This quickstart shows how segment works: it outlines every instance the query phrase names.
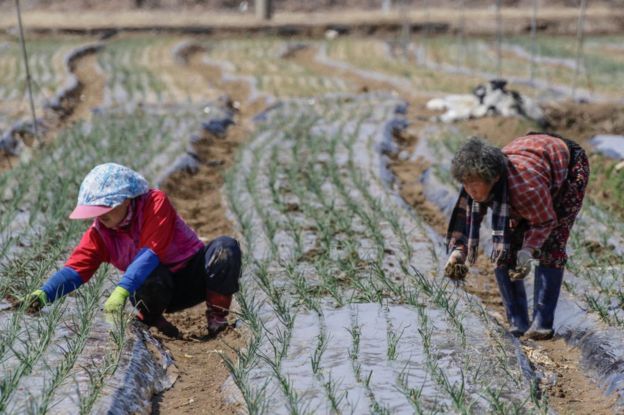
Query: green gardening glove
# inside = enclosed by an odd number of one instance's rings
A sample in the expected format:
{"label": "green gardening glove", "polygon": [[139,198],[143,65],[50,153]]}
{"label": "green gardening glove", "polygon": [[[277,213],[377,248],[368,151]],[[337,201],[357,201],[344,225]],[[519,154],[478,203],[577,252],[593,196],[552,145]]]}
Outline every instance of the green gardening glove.
{"label": "green gardening glove", "polygon": [[38,289],[22,298],[21,298],[16,306],[24,304],[28,313],[34,313],[40,311],[48,302],[47,296],[45,292],[40,289]]}
{"label": "green gardening glove", "polygon": [[108,313],[115,313],[120,311],[124,306],[126,300],[130,295],[129,291],[122,287],[118,286],[117,285],[107,300],[104,305],[104,311]]}

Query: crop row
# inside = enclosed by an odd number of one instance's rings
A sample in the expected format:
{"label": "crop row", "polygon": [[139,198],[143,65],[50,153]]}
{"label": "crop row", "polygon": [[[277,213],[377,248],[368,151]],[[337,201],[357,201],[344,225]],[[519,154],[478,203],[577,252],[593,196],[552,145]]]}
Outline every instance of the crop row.
{"label": "crop row", "polygon": [[[496,76],[497,58],[495,43],[477,38],[465,38],[460,43],[456,37],[440,36],[423,38],[414,36],[411,43],[402,46],[398,42],[387,44],[378,40],[339,39],[329,44],[327,49],[329,58],[350,63],[356,67],[410,79],[418,90],[453,93],[464,93],[469,91],[479,82]],[[614,92],[613,85],[618,85],[622,76],[621,63],[623,55],[614,48],[619,40],[615,38],[590,38],[586,41],[584,57],[579,75],[575,74],[576,42],[572,37],[551,38],[537,37],[537,62],[534,68],[535,79],[542,89],[564,89],[570,93],[576,75],[578,88],[610,99],[620,99]],[[501,74],[504,78],[529,81],[531,69],[530,41],[528,37],[505,38],[502,50]],[[537,94],[524,86],[518,88],[526,93]]]}
{"label": "crop row", "polygon": [[214,61],[227,62],[231,72],[252,77],[258,89],[277,97],[295,97],[314,96],[319,94],[343,92],[347,90],[348,86],[345,81],[338,78],[325,77],[315,73],[291,60],[283,57],[289,49],[298,45],[277,39],[269,39],[241,40],[228,40],[212,42],[206,45],[208,57]]}
{"label": "crop row", "polygon": [[[66,220],[67,213],[72,209],[82,177],[96,164],[113,160],[141,171],[148,178],[153,179],[186,147],[179,137],[188,137],[199,122],[196,116],[180,110],[175,117],[154,112],[135,112],[131,118],[125,113],[106,113],[95,117],[92,123],[79,124],[65,131],[43,152],[36,152],[31,159],[0,175],[0,193],[4,202],[0,209],[0,264],[1,268],[0,293],[3,297],[8,294],[19,297],[37,288],[60,264],[84,229],[85,223]],[[57,301],[38,316],[31,316],[22,308],[9,312],[0,312],[2,335],[0,339],[0,412],[45,413],[53,408],[61,412],[89,413],[97,401],[106,383],[110,383],[125,346],[127,332],[124,319],[111,327],[98,311],[102,300],[112,285],[113,273],[104,267],[91,282],[74,294]]]}
{"label": "crop row", "polygon": [[243,315],[253,334],[248,348],[239,352],[239,361],[229,363],[251,413],[413,413],[490,411],[494,412],[529,411],[542,403],[533,398],[518,368],[511,343],[489,319],[478,302],[444,281],[437,272],[440,247],[417,217],[410,216],[387,190],[381,176],[381,158],[379,150],[398,102],[383,96],[356,97],[318,98],[314,102],[288,101],[268,115],[228,178],[226,186],[230,207],[239,223],[249,250],[243,292],[239,297]]}
{"label": "crop row", "polygon": [[208,88],[202,88],[203,82],[199,74],[189,70],[178,63],[173,53],[176,47],[182,40],[174,37],[168,38],[135,36],[116,39],[108,42],[105,49],[98,55],[98,61],[107,79],[103,106],[121,106],[136,107],[137,104],[157,105],[203,102],[216,98],[213,91]]}
{"label": "crop row", "polygon": [[[27,47],[30,56],[29,63],[31,71],[33,91],[37,112],[41,113],[42,106],[50,100],[66,81],[68,77],[66,65],[66,56],[80,44],[79,40],[73,39],[67,39],[62,41],[38,40],[29,41]],[[4,41],[0,37],[0,95],[2,99],[0,103],[0,132],[14,122],[26,116],[29,112],[26,78],[21,49],[18,42],[13,39]]]}

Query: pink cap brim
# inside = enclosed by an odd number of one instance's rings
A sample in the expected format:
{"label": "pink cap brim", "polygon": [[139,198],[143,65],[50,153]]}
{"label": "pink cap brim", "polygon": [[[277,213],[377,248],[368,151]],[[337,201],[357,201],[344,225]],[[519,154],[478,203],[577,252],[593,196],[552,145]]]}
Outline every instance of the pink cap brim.
{"label": "pink cap brim", "polygon": [[102,206],[78,205],[69,216],[70,219],[85,219],[97,217],[102,215],[112,210],[114,208],[107,206]]}

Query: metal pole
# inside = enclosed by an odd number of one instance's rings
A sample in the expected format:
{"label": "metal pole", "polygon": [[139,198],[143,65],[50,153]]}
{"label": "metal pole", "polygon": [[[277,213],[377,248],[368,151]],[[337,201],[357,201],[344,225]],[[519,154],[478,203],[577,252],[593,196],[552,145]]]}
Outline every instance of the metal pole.
{"label": "metal pole", "polygon": [[431,19],[430,15],[429,4],[427,0],[424,0],[423,3],[425,22],[424,21],[423,40],[423,53],[425,60],[425,66],[428,67],[427,62],[428,64],[428,51],[429,47],[428,43]]}
{"label": "metal pole", "polygon": [[530,81],[532,85],[535,77],[535,71],[537,51],[536,34],[536,23],[538,8],[538,0],[533,0],[533,10],[531,22],[531,56],[530,77]]}
{"label": "metal pole", "polygon": [[496,71],[498,80],[502,78],[502,50],[501,52],[502,44],[502,28],[501,5],[501,0],[496,0],[496,26],[497,38],[496,42],[497,42],[496,48],[497,54],[497,69]]}
{"label": "metal pole", "polygon": [[576,97],[576,92],[578,76],[580,71],[580,66],[583,53],[584,33],[585,10],[586,8],[586,0],[580,0],[580,6],[579,17],[577,25],[577,46],[575,66],[575,70],[574,74],[573,83],[572,98],[575,99]]}
{"label": "metal pole", "polygon": [[28,61],[28,55],[26,50],[21,13],[20,4],[19,0],[15,0],[16,10],[18,22],[21,46],[23,57],[26,73],[26,80],[29,97],[30,107],[32,118],[33,126],[33,130],[36,141],[40,143],[40,138],[38,132],[38,128],[31,83],[31,76]]}
{"label": "metal pole", "polygon": [[256,0],[255,5],[256,17],[260,20],[270,20],[272,16],[272,0]]}
{"label": "metal pole", "polygon": [[466,49],[465,38],[465,0],[460,0],[460,11],[458,33],[457,61],[456,66],[459,67],[465,66]]}
{"label": "metal pole", "polygon": [[409,15],[409,11],[406,6],[404,0],[399,3],[398,11],[401,21],[401,31],[399,35],[399,41],[403,56],[403,60],[409,60],[409,48],[411,41],[411,23]]}

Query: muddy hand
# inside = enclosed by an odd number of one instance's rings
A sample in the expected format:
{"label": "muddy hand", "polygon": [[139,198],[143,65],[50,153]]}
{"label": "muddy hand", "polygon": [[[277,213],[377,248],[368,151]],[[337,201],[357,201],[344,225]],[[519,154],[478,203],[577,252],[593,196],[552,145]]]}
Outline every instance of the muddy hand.
{"label": "muddy hand", "polygon": [[533,259],[533,254],[530,250],[526,249],[522,249],[518,251],[516,265],[515,269],[509,271],[509,278],[513,281],[521,280],[525,278],[529,273],[531,271]]}
{"label": "muddy hand", "polygon": [[464,263],[464,257],[461,251],[456,249],[450,255],[444,270],[445,276],[453,280],[463,280],[467,274],[468,268]]}
{"label": "muddy hand", "polygon": [[468,272],[468,268],[465,264],[459,263],[455,263],[453,264],[448,264],[445,268],[445,276],[453,280],[459,281],[464,280]]}

